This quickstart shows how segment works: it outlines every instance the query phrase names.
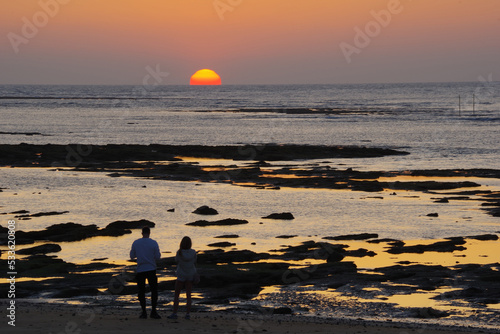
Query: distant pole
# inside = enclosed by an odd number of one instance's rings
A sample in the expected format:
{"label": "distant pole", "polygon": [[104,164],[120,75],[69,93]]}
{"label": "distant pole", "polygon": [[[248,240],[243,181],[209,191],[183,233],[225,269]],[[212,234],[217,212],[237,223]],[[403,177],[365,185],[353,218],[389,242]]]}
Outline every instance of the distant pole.
{"label": "distant pole", "polygon": [[461,116],[461,96],[460,95],[458,96],[459,100],[459,116]]}
{"label": "distant pole", "polygon": [[473,94],[473,115],[475,115],[475,94]]}

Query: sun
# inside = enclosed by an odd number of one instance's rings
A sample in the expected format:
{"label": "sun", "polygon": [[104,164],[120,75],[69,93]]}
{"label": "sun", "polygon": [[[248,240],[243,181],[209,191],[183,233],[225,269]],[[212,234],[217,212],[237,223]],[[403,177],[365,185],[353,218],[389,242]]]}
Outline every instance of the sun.
{"label": "sun", "polygon": [[207,69],[201,69],[192,75],[190,81],[190,85],[221,85],[221,79],[219,75],[215,72],[213,70]]}

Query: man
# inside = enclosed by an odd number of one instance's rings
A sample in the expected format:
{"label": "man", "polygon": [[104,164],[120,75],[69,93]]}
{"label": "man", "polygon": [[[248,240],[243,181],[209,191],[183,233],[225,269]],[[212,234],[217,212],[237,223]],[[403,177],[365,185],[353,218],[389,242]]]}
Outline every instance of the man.
{"label": "man", "polygon": [[147,278],[151,293],[151,299],[152,309],[150,317],[154,319],[161,319],[156,310],[158,295],[158,282],[156,274],[156,261],[160,259],[161,256],[158,244],[156,241],[150,238],[150,228],[145,226],[142,230],[142,238],[138,239],[133,242],[130,254],[130,258],[133,259],[137,258],[136,278],[138,287],[138,297],[142,310],[140,318],[147,319],[145,292],[145,282]]}

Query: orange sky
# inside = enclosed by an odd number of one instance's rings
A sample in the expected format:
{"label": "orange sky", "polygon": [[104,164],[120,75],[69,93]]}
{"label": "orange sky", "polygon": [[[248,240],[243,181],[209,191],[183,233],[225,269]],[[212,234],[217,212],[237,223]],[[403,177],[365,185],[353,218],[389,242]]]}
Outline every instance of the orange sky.
{"label": "orange sky", "polygon": [[[0,83],[135,84],[142,82],[146,67],[160,65],[161,70],[171,73],[161,84],[188,84],[190,76],[199,69],[210,68],[220,74],[224,84],[329,83],[442,81],[476,81],[479,76],[492,73],[495,81],[500,77],[500,45],[497,34],[500,29],[500,4],[498,0],[358,0],[105,0],[24,0],[20,1],[3,1],[0,16]],[[369,25],[379,25],[379,30],[362,48],[355,45],[356,28],[363,30]],[[386,27],[378,24],[371,12],[387,12],[389,8],[397,8]],[[24,36],[26,21],[32,22],[40,23],[37,32],[28,38]],[[347,58],[340,44],[354,46],[358,50]]]}

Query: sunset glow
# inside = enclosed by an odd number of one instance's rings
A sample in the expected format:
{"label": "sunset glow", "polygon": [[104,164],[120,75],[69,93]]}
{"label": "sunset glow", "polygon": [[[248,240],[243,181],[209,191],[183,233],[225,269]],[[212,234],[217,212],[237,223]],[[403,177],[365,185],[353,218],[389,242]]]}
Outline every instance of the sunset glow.
{"label": "sunset glow", "polygon": [[221,85],[221,79],[219,75],[215,72],[213,70],[207,69],[201,69],[203,70],[199,70],[191,76],[190,83],[190,85]]}

